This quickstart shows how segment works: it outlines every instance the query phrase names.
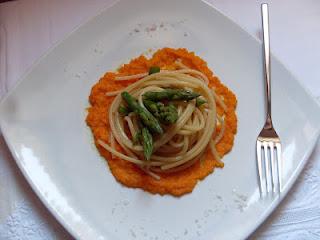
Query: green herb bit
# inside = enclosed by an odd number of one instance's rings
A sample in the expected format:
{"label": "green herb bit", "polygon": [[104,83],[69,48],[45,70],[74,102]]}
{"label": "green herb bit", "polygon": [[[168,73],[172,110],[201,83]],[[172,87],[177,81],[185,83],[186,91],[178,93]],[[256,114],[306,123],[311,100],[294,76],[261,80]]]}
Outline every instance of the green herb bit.
{"label": "green herb bit", "polygon": [[153,66],[149,68],[149,75],[160,72],[160,67],[156,66]]}
{"label": "green herb bit", "polygon": [[202,105],[206,103],[206,100],[202,99],[198,97],[197,99],[196,97],[196,107],[200,107]]}
{"label": "green herb bit", "polygon": [[119,106],[118,112],[122,115],[127,116],[130,112],[130,110],[128,108],[121,105],[122,106]]}

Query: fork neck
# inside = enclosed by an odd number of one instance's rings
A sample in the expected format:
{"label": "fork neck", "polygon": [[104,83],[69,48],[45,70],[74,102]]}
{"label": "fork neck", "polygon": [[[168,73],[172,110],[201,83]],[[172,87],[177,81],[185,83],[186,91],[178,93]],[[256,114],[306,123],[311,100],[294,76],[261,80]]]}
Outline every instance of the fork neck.
{"label": "fork neck", "polygon": [[[273,127],[271,113],[271,99],[270,78],[269,74],[266,74],[266,106],[267,111],[266,112],[267,114],[266,119],[265,128],[271,128]],[[268,72],[267,70],[266,72]]]}
{"label": "fork neck", "polygon": [[273,128],[272,117],[271,119],[271,114],[267,113],[267,116],[264,128],[266,129],[270,129]]}

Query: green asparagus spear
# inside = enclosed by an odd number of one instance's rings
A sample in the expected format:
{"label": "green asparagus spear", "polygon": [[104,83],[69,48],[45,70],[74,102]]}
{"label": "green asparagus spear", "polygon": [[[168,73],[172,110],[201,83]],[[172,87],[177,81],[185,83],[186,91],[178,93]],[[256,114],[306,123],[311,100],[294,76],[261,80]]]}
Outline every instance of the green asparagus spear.
{"label": "green asparagus spear", "polygon": [[139,104],[136,100],[136,99],[131,96],[128,92],[122,92],[122,97],[126,102],[127,103],[129,108],[138,115],[142,122],[152,133],[163,134],[163,130],[160,125],[160,124],[156,118],[149,112],[141,106]]}
{"label": "green asparagus spear", "polygon": [[176,107],[172,104],[167,105],[169,106],[164,106],[160,107],[160,120],[165,124],[172,124],[176,123],[176,122],[178,118],[178,113]]}
{"label": "green asparagus spear", "polygon": [[156,102],[163,100],[182,100],[187,101],[191,100],[200,96],[198,93],[183,89],[164,89],[166,90],[155,92],[151,91],[144,93],[143,97],[146,99]]}
{"label": "green asparagus spear", "polygon": [[151,134],[148,129],[149,128],[144,127],[142,123],[138,119],[138,124],[140,129],[134,135],[132,140],[134,145],[141,144],[143,148],[144,156],[146,160],[149,160],[152,154],[153,150],[153,139]]}
{"label": "green asparagus spear", "polygon": [[160,67],[156,66],[153,66],[149,68],[149,75],[160,72]]}
{"label": "green asparagus spear", "polygon": [[120,105],[122,106],[119,106],[118,112],[122,115],[126,116],[127,115],[131,112],[130,111],[127,107]]}
{"label": "green asparagus spear", "polygon": [[144,154],[144,156],[146,160],[150,160],[151,154],[152,156],[153,148],[153,139],[151,134],[148,129],[149,128],[144,127],[141,131],[141,140],[143,148]]}
{"label": "green asparagus spear", "polygon": [[134,145],[138,145],[136,144],[140,143],[141,135],[141,130],[137,131],[133,137],[132,141]]}
{"label": "green asparagus spear", "polygon": [[172,124],[176,122],[178,118],[178,113],[176,107],[172,104],[170,104],[166,106],[163,103],[159,102],[156,103],[152,101],[145,99],[143,102],[146,108],[162,123],[167,125]]}
{"label": "green asparagus spear", "polygon": [[206,100],[202,99],[198,97],[197,99],[196,97],[196,107],[199,107],[205,103],[206,103]]}
{"label": "green asparagus spear", "polygon": [[144,106],[156,117],[158,117],[159,109],[158,103],[159,105],[160,103],[161,102],[156,103],[152,101],[145,99],[144,101],[143,99]]}

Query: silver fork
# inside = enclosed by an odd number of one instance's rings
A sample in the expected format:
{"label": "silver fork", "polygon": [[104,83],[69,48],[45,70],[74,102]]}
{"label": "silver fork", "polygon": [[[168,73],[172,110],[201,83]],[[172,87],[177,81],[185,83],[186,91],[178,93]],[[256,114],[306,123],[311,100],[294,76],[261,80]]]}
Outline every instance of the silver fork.
{"label": "silver fork", "polygon": [[279,192],[280,194],[282,187],[282,179],[281,172],[282,174],[281,151],[281,144],[280,139],[274,128],[272,123],[271,112],[271,95],[270,72],[270,55],[269,32],[268,5],[265,3],[261,5],[263,36],[264,62],[264,71],[266,86],[267,114],[266,121],[264,126],[257,139],[256,145],[257,149],[257,162],[260,186],[260,194],[262,198],[268,193],[269,193],[273,190],[274,193]]}

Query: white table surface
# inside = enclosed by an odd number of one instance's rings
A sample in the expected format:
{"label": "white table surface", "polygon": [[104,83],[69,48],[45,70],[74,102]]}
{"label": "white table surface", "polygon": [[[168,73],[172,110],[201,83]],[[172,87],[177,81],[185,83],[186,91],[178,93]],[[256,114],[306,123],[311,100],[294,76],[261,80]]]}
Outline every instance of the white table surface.
{"label": "white table surface", "polygon": [[[19,0],[0,4],[0,100],[7,91],[11,89],[32,64],[54,44],[63,38],[77,26],[96,14],[103,8],[110,5],[114,0]],[[287,0],[273,1],[263,1],[270,3],[271,47],[272,51],[314,95],[320,102],[320,0]],[[0,133],[0,240],[16,239],[30,240],[63,239],[73,239],[51,215],[33,192],[19,171]],[[318,143],[307,165],[290,193],[263,225],[252,235],[250,239],[320,239],[320,144]],[[253,35],[260,37],[260,0],[208,0],[215,6]]]}

